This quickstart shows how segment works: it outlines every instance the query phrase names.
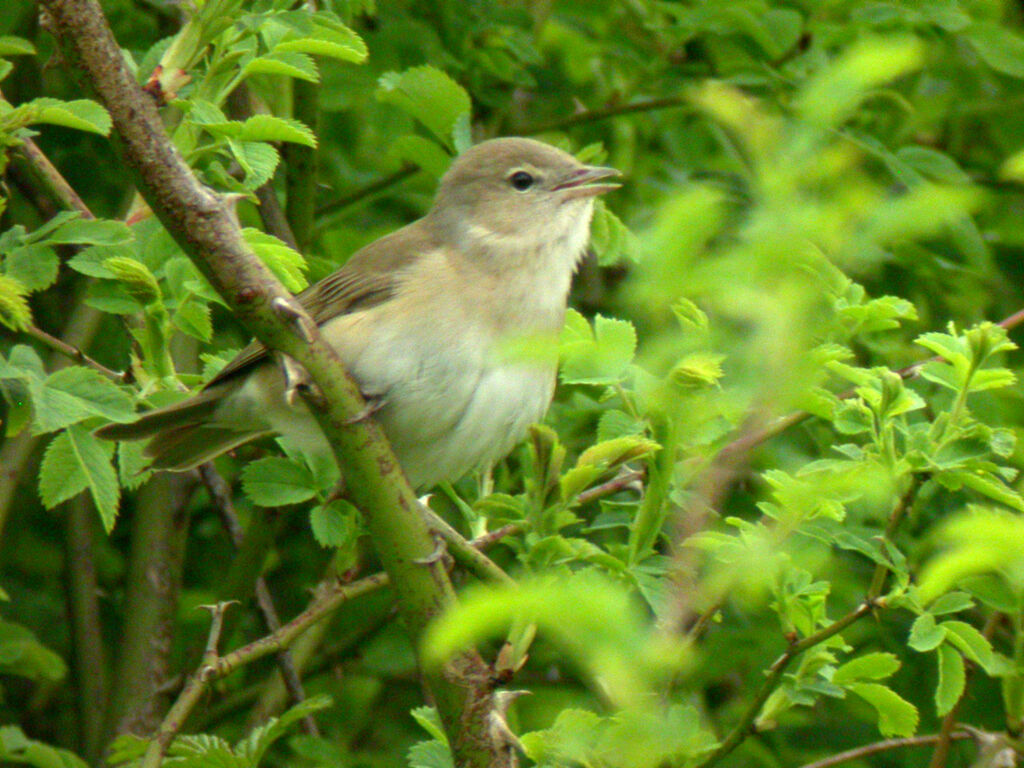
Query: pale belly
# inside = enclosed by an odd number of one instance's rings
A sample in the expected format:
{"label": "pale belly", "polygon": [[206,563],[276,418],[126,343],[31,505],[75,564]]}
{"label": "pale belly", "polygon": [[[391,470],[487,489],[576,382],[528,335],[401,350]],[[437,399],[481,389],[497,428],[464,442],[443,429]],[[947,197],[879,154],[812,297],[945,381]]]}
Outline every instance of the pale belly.
{"label": "pale belly", "polygon": [[[506,455],[525,435],[529,425],[542,420],[552,397],[555,381],[554,364],[489,361],[464,336],[458,341],[444,345],[429,341],[392,338],[363,348],[345,362],[366,395],[381,398],[382,405],[374,416],[382,426],[412,487],[423,490],[443,481],[454,481],[474,470],[484,469]],[[326,452],[330,448],[307,407],[298,398],[293,406],[285,402],[282,377],[278,366],[267,365],[245,385],[241,394],[252,417],[268,423],[270,427],[309,451]]]}

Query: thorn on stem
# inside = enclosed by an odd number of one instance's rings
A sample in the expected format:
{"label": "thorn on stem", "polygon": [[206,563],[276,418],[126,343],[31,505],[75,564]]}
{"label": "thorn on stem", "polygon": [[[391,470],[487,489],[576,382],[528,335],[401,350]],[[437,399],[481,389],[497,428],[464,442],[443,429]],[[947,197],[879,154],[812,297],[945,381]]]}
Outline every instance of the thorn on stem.
{"label": "thorn on stem", "polygon": [[290,298],[278,297],[273,300],[271,305],[274,311],[284,319],[288,321],[293,333],[308,344],[312,343],[316,335],[315,326],[305,311]]}

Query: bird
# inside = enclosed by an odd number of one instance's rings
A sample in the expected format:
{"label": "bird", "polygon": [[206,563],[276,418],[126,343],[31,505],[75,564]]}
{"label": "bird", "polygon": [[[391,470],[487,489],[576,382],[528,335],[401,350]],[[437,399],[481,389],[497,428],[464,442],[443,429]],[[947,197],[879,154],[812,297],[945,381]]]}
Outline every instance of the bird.
{"label": "bird", "polygon": [[[557,339],[564,321],[571,281],[587,247],[596,197],[619,187],[617,169],[583,164],[571,154],[535,139],[507,137],[480,142],[456,157],[440,181],[432,206],[423,217],[359,249],[342,267],[295,296],[344,363],[384,431],[412,488],[425,489],[487,468],[505,456],[546,413],[555,389],[557,362],[554,355],[510,353],[515,339]],[[107,440],[150,440],[144,451],[153,470],[186,471],[257,438],[277,434],[308,451],[327,452],[329,445],[304,401],[290,396],[288,370],[255,341],[235,356],[197,394],[177,403],[143,413],[135,422],[103,425],[95,434]]]}

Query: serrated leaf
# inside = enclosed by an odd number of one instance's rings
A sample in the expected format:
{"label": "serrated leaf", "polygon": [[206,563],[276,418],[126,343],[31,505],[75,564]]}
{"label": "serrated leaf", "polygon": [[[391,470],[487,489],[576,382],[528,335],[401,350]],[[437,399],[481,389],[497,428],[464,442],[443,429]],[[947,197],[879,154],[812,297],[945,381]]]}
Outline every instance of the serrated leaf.
{"label": "serrated leaf", "polygon": [[608,318],[599,315],[595,317],[593,329],[582,315],[571,308],[567,314],[560,345],[562,355],[561,378],[566,384],[581,384],[604,385],[616,383],[620,380],[632,362],[636,347],[636,334],[631,322]]}
{"label": "serrated leaf", "polygon": [[0,275],[0,323],[14,331],[24,330],[32,321],[32,315],[27,299],[28,290],[19,282],[5,275]]}
{"label": "serrated leaf", "polygon": [[271,507],[303,502],[313,497],[316,491],[314,479],[306,466],[290,459],[279,457],[269,457],[248,463],[242,473],[242,483],[243,489],[252,502],[258,506]]}
{"label": "serrated leaf", "polygon": [[120,492],[116,474],[111,461],[114,447],[112,443],[99,440],[81,426],[73,425],[56,437],[47,447],[40,470],[39,481],[40,496],[45,506],[49,509],[87,489],[90,491],[106,531],[110,533],[116,521]]}
{"label": "serrated leaf", "polygon": [[840,666],[833,675],[832,682],[837,685],[863,680],[881,680],[889,677],[897,671],[901,665],[900,661],[894,654],[880,652],[876,653],[869,653],[849,661]]}
{"label": "serrated leaf", "polygon": [[202,341],[209,342],[212,336],[212,324],[211,313],[209,305],[203,302],[195,300],[187,300],[179,306],[172,316],[172,324],[184,333]]}
{"label": "serrated leaf", "polygon": [[916,730],[919,718],[917,708],[886,686],[874,683],[854,683],[848,686],[849,690],[862,698],[874,707],[878,715],[878,725],[880,733],[886,737],[910,737]]}
{"label": "serrated leaf", "polygon": [[97,371],[81,366],[71,366],[62,369],[48,376],[43,385],[49,390],[62,392],[78,400],[85,411],[92,415],[101,416],[113,421],[126,422],[134,420],[135,416],[132,397]]}
{"label": "serrated leaf", "polygon": [[307,267],[305,260],[299,252],[293,249],[281,240],[273,236],[253,228],[244,228],[242,232],[245,239],[253,250],[290,291],[297,292],[305,288],[308,283],[303,273]]}
{"label": "serrated leaf", "polygon": [[990,642],[979,630],[963,621],[945,621],[940,626],[947,631],[947,642],[958,648],[962,654],[975,663],[989,670],[993,662],[993,650]]}
{"label": "serrated leaf", "polygon": [[152,475],[152,471],[147,469],[152,462],[152,458],[145,454],[146,443],[142,441],[121,441],[117,443],[118,469],[118,479],[123,488],[131,490],[137,489]]}
{"label": "serrated leaf", "polygon": [[252,142],[269,141],[280,141],[301,144],[315,149],[317,145],[316,138],[311,129],[300,121],[292,118],[284,118],[272,115],[262,114],[248,118],[242,125],[236,136],[239,140]]}
{"label": "serrated leaf", "polygon": [[310,514],[311,528],[315,539],[324,548],[342,548],[351,546],[358,532],[357,521],[358,511],[352,504],[342,499],[335,499],[328,504],[315,507]]}
{"label": "serrated leaf", "polygon": [[3,270],[7,276],[19,282],[27,291],[32,292],[46,289],[55,282],[58,274],[59,260],[55,251],[46,244],[33,243],[11,251],[3,260]]}
{"label": "serrated leaf", "polygon": [[274,47],[274,51],[295,51],[332,58],[353,63],[362,63],[367,57],[368,51],[365,43],[355,32],[336,19],[322,13],[314,16],[309,30],[297,30],[285,38]]}
{"label": "serrated leaf", "polygon": [[61,244],[85,246],[116,246],[123,245],[133,242],[135,238],[132,229],[122,222],[111,220],[76,218],[64,223],[51,234],[46,237],[44,241],[50,244]]}
{"label": "serrated leaf", "polygon": [[460,117],[471,112],[471,100],[465,89],[444,72],[436,67],[426,65],[408,69],[403,72],[388,72],[380,77],[377,95],[380,100],[398,107],[426,126],[446,147],[453,148],[453,132]]}
{"label": "serrated leaf", "polygon": [[52,124],[98,134],[105,136],[109,134],[112,125],[110,116],[102,106],[94,101],[86,99],[67,101],[45,97],[35,99],[20,106],[29,108],[29,124]]}
{"label": "serrated leaf", "polygon": [[961,481],[963,485],[987,497],[998,501],[1024,513],[1024,498],[1014,489],[988,473],[980,470],[974,472],[965,470],[952,473]]}
{"label": "serrated leaf", "polygon": [[316,83],[320,78],[319,71],[314,60],[303,52],[282,50],[279,48],[273,52],[253,59],[246,63],[241,72],[243,77],[253,74],[269,74],[290,77]]}
{"label": "serrated leaf", "polygon": [[265,142],[247,142],[232,140],[231,145],[232,151],[239,162],[246,171],[246,176],[243,183],[246,189],[255,190],[270,180],[273,176],[280,162],[280,154],[274,146]]}
{"label": "serrated leaf", "polygon": [[936,655],[938,666],[938,683],[935,694],[936,707],[938,716],[943,716],[950,712],[962,695],[966,682],[966,674],[964,662],[959,652],[947,645],[941,645]]}

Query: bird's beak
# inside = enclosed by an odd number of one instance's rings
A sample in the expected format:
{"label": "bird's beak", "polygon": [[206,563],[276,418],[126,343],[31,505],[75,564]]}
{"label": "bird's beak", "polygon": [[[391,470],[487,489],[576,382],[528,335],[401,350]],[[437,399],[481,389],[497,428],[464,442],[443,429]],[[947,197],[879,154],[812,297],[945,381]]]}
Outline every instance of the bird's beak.
{"label": "bird's beak", "polygon": [[585,166],[571,172],[557,184],[553,187],[553,191],[566,191],[565,197],[569,199],[596,196],[620,188],[620,184],[614,182],[602,181],[608,178],[621,175],[619,171],[611,167]]}

